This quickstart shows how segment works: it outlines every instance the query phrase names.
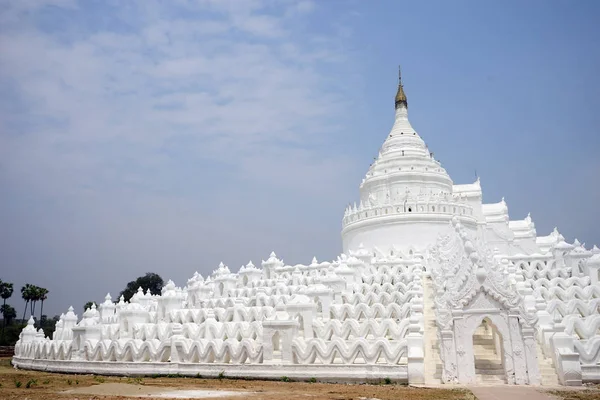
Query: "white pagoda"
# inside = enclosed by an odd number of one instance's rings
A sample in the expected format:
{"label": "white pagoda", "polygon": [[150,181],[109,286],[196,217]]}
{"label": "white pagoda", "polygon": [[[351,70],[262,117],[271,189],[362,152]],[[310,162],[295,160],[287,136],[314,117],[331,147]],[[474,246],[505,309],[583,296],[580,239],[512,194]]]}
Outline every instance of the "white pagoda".
{"label": "white pagoda", "polygon": [[104,303],[87,310],[79,320],[72,308],[60,318],[52,338],[44,337],[31,318],[15,348],[14,365],[20,368],[67,372],[125,375],[170,374],[278,379],[282,378],[361,382],[385,379],[416,384],[489,383],[541,385],[576,385],[600,381],[600,286],[598,282],[600,250],[577,242],[569,244],[556,229],[547,236],[538,237],[531,216],[511,222],[506,203],[483,204],[480,182],[456,186],[408,120],[408,102],[400,79],[395,102],[395,122],[360,186],[360,201],[345,210],[342,226],[343,253],[333,261],[287,266],[274,252],[258,269],[251,262],[234,273],[222,263],[206,278],[196,272],[182,289],[169,280],[159,296],[141,290],[128,301],[113,302],[108,294]]}

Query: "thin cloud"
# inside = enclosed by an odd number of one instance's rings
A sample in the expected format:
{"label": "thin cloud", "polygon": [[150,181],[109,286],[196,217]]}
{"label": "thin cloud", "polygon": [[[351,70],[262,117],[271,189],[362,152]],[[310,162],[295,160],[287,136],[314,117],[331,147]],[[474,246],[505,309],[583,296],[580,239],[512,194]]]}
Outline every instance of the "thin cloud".
{"label": "thin cloud", "polygon": [[[334,182],[344,179],[353,163],[341,154],[328,154],[327,148],[344,137],[341,121],[348,100],[327,86],[328,75],[342,67],[346,57],[335,37],[321,37],[307,32],[296,36],[296,22],[315,10],[311,2],[143,1],[103,5],[103,11],[91,10],[88,2],[9,2],[0,34],[0,86],[5,94],[0,104],[0,183],[7,190],[9,205],[1,219],[12,228],[3,231],[5,261],[22,267],[2,279],[15,280],[18,286],[27,280],[48,286],[54,298],[48,312],[59,312],[73,302],[85,303],[87,294],[121,290],[113,274],[125,276],[122,283],[149,269],[170,273],[181,282],[196,269],[208,273],[215,265],[198,265],[195,260],[225,258],[235,262],[267,255],[272,243],[292,247],[293,241],[312,236],[314,229],[301,225],[319,221],[319,216],[303,206],[318,201],[326,207],[341,204]],[[281,227],[256,227],[268,213],[280,216],[278,222],[300,226],[282,243]],[[339,239],[335,233],[316,252],[334,257]],[[91,279],[73,288],[70,297],[62,288],[81,277],[82,268]],[[22,201],[30,198],[29,207],[46,211],[39,219],[33,218]],[[280,202],[281,206],[263,207],[264,201]]]}

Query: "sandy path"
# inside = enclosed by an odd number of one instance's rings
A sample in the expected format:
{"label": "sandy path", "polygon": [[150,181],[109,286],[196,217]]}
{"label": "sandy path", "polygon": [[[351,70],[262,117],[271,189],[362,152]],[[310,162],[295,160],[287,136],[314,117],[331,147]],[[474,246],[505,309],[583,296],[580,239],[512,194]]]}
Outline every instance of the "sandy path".
{"label": "sandy path", "polygon": [[103,383],[96,385],[68,390],[62,393],[73,396],[88,395],[142,397],[157,398],[186,399],[193,398],[197,399],[210,398],[226,398],[243,396],[246,397],[252,395],[252,392],[242,391],[220,390],[194,389],[191,388],[185,389],[174,387],[162,387],[121,383],[114,382],[110,383]]}

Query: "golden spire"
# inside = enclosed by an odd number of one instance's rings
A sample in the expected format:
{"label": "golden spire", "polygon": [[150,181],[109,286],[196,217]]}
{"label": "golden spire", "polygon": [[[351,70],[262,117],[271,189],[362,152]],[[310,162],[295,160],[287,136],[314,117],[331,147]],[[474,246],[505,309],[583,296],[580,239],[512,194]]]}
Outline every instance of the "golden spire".
{"label": "golden spire", "polygon": [[401,70],[399,65],[399,83],[397,93],[395,99],[395,107],[396,109],[401,105],[405,105],[403,106],[407,108],[407,99],[403,89],[402,81],[401,76]]}

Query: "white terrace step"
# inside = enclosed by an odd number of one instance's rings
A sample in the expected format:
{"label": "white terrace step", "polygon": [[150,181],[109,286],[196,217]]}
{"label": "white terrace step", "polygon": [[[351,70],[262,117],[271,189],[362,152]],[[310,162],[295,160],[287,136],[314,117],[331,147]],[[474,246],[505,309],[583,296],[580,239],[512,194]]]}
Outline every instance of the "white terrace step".
{"label": "white terrace step", "polygon": [[474,362],[476,368],[501,368],[503,364],[499,361],[479,360],[475,360],[475,364]]}
{"label": "white terrace step", "polygon": [[492,347],[493,348],[485,347],[486,348],[482,347],[474,346],[473,351],[475,355],[480,354],[496,354],[495,349]]}
{"label": "white terrace step", "polygon": [[477,382],[494,383],[506,383],[506,379],[504,376],[496,375],[478,375],[476,376],[476,380]]}
{"label": "white terrace step", "polygon": [[488,369],[481,369],[476,367],[475,370],[476,374],[480,375],[499,376],[504,376],[504,369],[502,368]]}

